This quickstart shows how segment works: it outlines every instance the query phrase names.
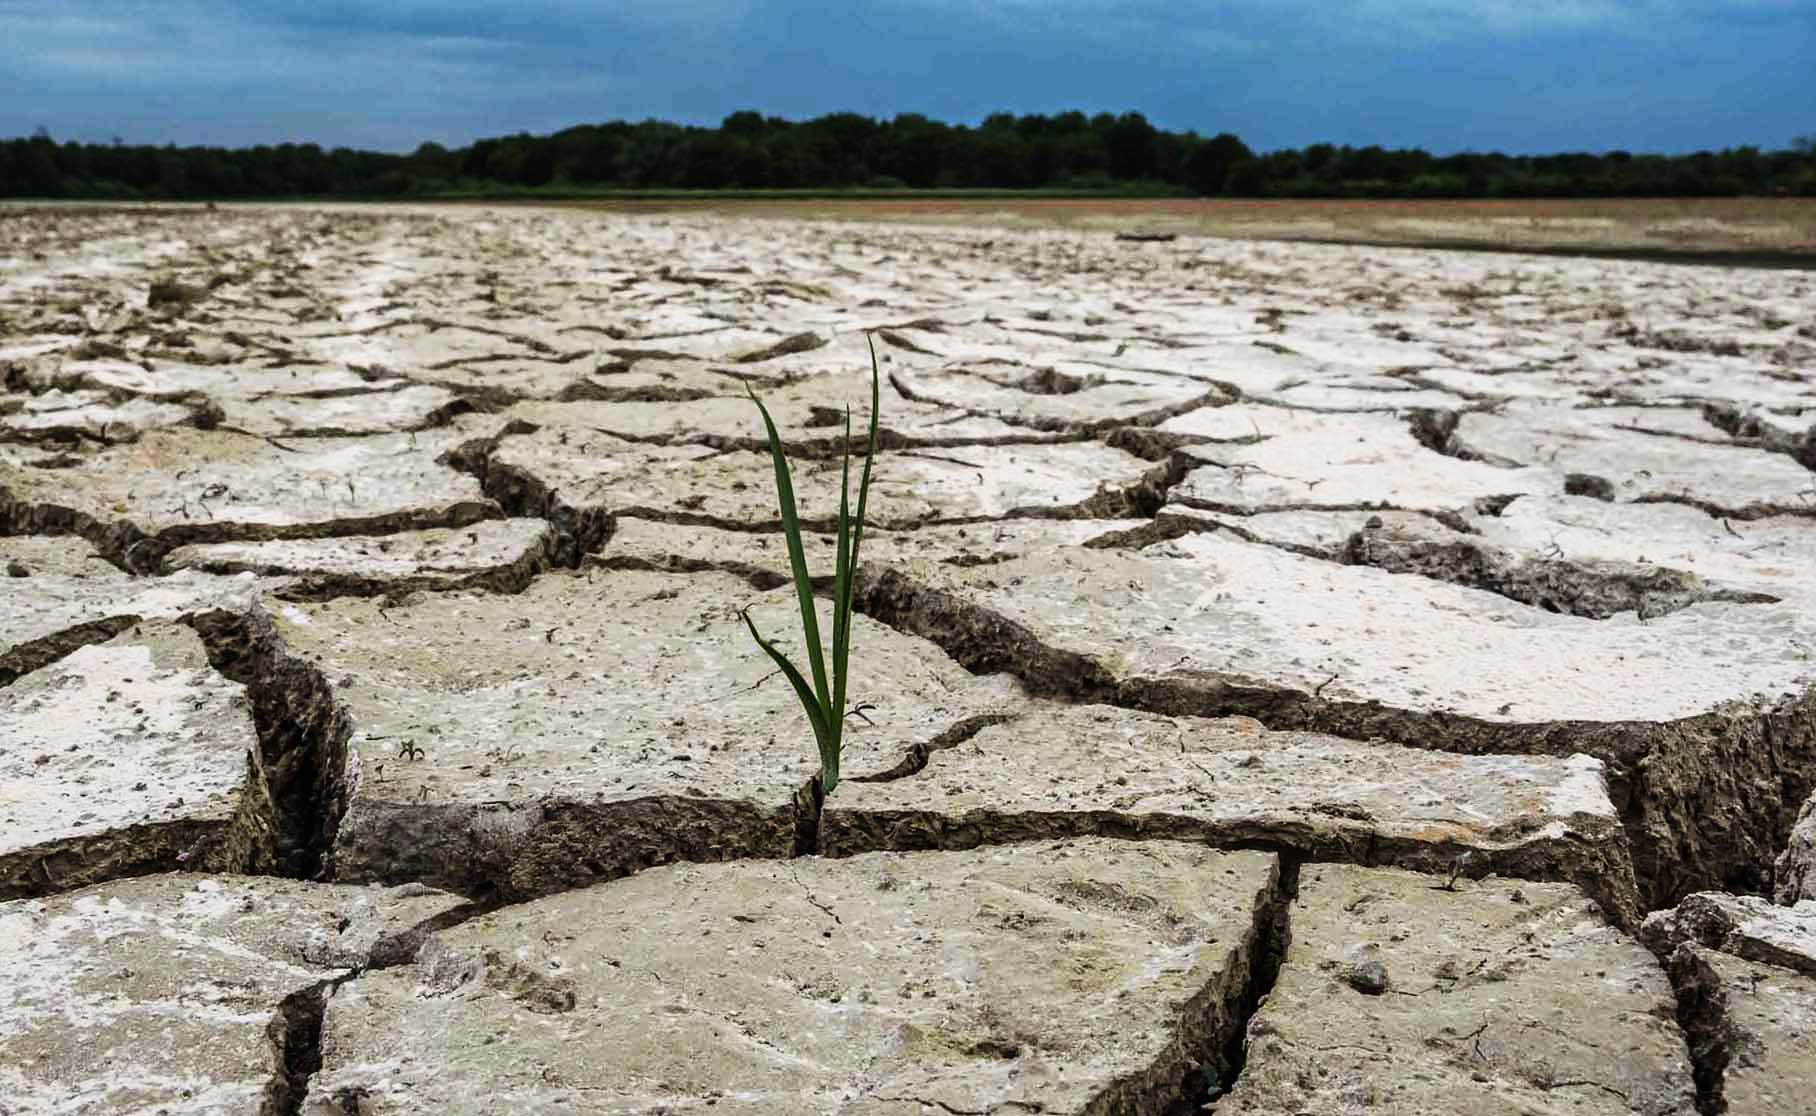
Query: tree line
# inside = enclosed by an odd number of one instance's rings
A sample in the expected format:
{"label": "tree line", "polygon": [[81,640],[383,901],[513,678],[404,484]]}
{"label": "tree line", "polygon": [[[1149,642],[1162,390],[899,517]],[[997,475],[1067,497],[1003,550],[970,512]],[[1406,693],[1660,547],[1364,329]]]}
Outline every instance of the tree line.
{"label": "tree line", "polygon": [[1210,136],[1158,129],[1139,113],[994,114],[975,126],[945,124],[914,113],[886,120],[840,112],[798,122],[742,110],[711,128],[654,121],[587,124],[540,136],[523,134],[483,139],[459,148],[426,142],[408,155],[294,144],[230,148],[58,142],[45,132],[0,142],[0,197],[107,199],[369,198],[610,191],[710,190],[991,189],[1196,196],[1364,198],[1452,198],[1793,195],[1816,196],[1816,137],[1802,137],[1790,149],[1770,151],[1748,146],[1678,155],[1619,152],[1534,155],[1468,152],[1438,156],[1420,149],[1322,145],[1257,153],[1232,133]]}

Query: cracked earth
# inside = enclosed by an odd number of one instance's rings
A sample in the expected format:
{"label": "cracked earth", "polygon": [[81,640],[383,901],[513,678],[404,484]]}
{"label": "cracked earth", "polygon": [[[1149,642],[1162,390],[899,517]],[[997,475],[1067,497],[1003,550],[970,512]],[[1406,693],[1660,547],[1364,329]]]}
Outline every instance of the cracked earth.
{"label": "cracked earth", "polygon": [[[804,1113],[917,1114],[1785,1113],[1816,1089],[1816,290],[1810,273],[1398,249],[854,223],[351,207],[0,211],[0,968],[0,1114]],[[824,796],[802,713],[738,619],[783,634],[795,609],[753,389],[765,396],[795,460],[811,566],[827,575],[845,407],[867,421],[870,334],[882,361],[880,440],[858,603],[844,783]]]}

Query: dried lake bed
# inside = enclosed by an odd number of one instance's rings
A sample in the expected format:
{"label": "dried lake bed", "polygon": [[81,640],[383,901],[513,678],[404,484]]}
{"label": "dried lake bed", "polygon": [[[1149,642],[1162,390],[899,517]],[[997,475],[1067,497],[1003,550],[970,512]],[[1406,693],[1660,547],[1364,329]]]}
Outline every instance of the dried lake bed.
{"label": "dried lake bed", "polygon": [[[1129,242],[1108,231],[445,206],[0,209],[0,970],[0,1113],[795,1113],[1789,1112],[1816,1082],[1816,277],[1812,272],[1196,237]],[[859,594],[845,783],[822,796],[805,718],[738,618],[780,635],[795,612],[753,387],[777,415],[811,526],[832,521],[845,408],[867,421],[871,338],[882,367],[881,436]],[[808,561],[830,576],[830,537],[811,536]]]}

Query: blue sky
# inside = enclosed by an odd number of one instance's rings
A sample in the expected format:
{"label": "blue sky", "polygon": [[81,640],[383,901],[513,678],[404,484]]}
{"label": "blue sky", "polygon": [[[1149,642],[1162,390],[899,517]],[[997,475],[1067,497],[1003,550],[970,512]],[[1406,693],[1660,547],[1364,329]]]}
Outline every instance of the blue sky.
{"label": "blue sky", "polygon": [[453,145],[483,136],[617,118],[713,123],[738,108],[797,118],[847,109],[880,116],[913,111],[949,121],[975,121],[994,111],[1139,110],[1163,128],[1235,132],[1260,149],[1320,142],[1524,152],[1570,150],[1680,151],[1745,144],[1779,148],[1816,130],[1816,0],[592,0],[384,0],[0,0],[0,137],[46,127],[59,139],[228,144],[293,141],[407,151],[426,138]]}

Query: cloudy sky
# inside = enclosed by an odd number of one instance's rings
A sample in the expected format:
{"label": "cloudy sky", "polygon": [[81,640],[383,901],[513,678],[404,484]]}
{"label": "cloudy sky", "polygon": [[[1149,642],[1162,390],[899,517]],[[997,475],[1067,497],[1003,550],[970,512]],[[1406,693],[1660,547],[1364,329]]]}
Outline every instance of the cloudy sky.
{"label": "cloudy sky", "polygon": [[712,123],[738,108],[797,118],[846,109],[883,116],[912,111],[951,121],[975,121],[993,111],[1140,110],[1161,127],[1236,132],[1259,149],[1323,142],[1456,149],[1681,151],[1744,144],[1779,147],[1816,130],[1816,0],[496,0],[0,0],[0,137],[46,128],[57,138],[236,145],[290,140],[391,150],[616,118]]}

